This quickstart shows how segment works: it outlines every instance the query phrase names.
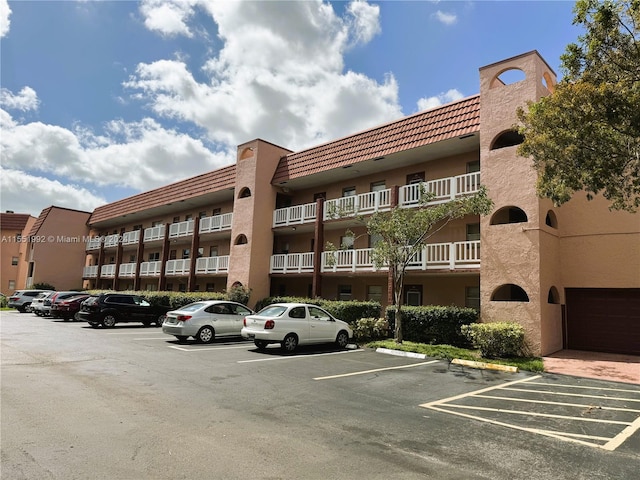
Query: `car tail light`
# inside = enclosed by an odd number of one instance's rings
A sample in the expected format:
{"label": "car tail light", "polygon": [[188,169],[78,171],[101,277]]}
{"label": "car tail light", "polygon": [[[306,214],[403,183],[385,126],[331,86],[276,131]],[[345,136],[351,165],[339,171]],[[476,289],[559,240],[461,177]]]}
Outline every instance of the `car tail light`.
{"label": "car tail light", "polygon": [[189,315],[178,315],[177,318],[178,321],[187,321],[193,317]]}
{"label": "car tail light", "polygon": [[247,323],[247,321],[246,316],[243,320],[243,326],[246,327]]}
{"label": "car tail light", "polygon": [[10,297],[9,300],[11,301],[15,301],[19,299],[20,298],[16,296],[14,297]]}
{"label": "car tail light", "polygon": [[268,320],[265,322],[264,329],[273,329],[275,326],[275,321],[273,320]]}

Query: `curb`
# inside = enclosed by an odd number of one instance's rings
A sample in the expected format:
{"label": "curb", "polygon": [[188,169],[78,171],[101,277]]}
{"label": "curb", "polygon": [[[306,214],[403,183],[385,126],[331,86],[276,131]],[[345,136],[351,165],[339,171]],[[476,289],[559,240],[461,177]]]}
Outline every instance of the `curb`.
{"label": "curb", "polygon": [[[518,367],[506,365],[488,363],[484,362],[474,361],[459,359],[451,359],[450,364],[470,367],[472,368],[496,370],[506,372],[516,373],[519,371]],[[427,355],[390,349],[380,347],[375,350],[378,353],[382,353],[397,356],[420,359],[426,359]]]}
{"label": "curb", "polygon": [[474,361],[458,359],[453,359],[450,364],[472,367],[470,368],[487,369],[495,370],[515,373],[519,372],[518,367],[506,365],[496,364]]}

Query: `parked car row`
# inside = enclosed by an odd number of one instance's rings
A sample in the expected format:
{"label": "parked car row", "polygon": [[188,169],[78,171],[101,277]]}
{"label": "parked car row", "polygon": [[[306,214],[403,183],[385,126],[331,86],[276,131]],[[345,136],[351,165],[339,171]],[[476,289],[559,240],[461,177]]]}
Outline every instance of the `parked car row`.
{"label": "parked car row", "polygon": [[315,305],[300,303],[281,303],[269,305],[256,313],[240,303],[221,300],[198,301],[174,310],[167,306],[151,304],[140,296],[115,292],[92,295],[80,292],[52,292],[44,291],[30,297],[35,315],[86,321],[91,327],[113,328],[117,323],[139,322],[146,326],[155,325],[162,328],[163,333],[173,336],[182,343],[192,336],[198,343],[210,343],[219,337],[241,337],[252,341],[261,352],[270,344],[279,344],[284,352],[294,352],[299,345],[324,344],[332,343],[344,349],[353,337],[353,331],[347,323],[337,319],[325,310]]}

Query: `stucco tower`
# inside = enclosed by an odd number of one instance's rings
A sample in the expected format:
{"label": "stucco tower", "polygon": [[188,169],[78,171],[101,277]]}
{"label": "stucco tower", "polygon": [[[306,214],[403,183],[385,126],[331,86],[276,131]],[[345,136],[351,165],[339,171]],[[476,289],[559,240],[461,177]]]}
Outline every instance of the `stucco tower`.
{"label": "stucco tower", "polygon": [[502,321],[517,321],[525,327],[529,344],[535,354],[545,354],[562,348],[562,318],[558,294],[553,285],[560,285],[560,272],[558,258],[558,237],[554,230],[555,215],[550,201],[539,198],[536,193],[537,175],[530,159],[517,156],[516,149],[523,139],[513,127],[517,124],[516,109],[551,93],[556,82],[556,75],[536,51],[532,52],[480,68],[480,119],[481,178],[495,204],[493,212],[481,220],[481,312],[483,322]]}
{"label": "stucco tower", "polygon": [[245,287],[250,288],[252,292],[249,304],[254,305],[256,301],[269,295],[269,273],[270,257],[273,252],[273,243],[272,224],[277,192],[270,182],[281,158],[291,151],[258,139],[238,146],[238,152],[236,168],[236,180],[234,198],[232,232],[227,290],[239,283]]}

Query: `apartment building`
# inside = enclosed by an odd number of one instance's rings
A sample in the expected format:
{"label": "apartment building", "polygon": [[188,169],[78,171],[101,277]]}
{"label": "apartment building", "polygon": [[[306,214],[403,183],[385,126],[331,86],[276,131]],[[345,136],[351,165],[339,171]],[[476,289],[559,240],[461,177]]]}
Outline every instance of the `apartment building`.
{"label": "apartment building", "polygon": [[6,295],[11,295],[17,288],[24,288],[27,276],[27,255],[28,239],[25,234],[31,230],[36,218],[28,214],[22,214],[9,211],[5,213],[0,213],[0,291]]}
{"label": "apartment building", "polygon": [[[86,244],[86,259],[82,273],[85,288],[99,288],[191,291],[222,291],[239,284],[251,289],[251,303],[269,295],[291,295],[340,299],[379,300],[384,306],[393,302],[387,268],[375,269],[370,252],[375,243],[357,217],[393,207],[416,208],[421,187],[435,193],[434,203],[473,193],[485,184],[496,207],[487,217],[470,216],[455,221],[432,237],[410,268],[405,280],[405,302],[410,305],[455,305],[479,308],[483,321],[517,321],[524,325],[532,350],[541,355],[568,348],[640,354],[640,217],[636,214],[609,211],[602,197],[589,202],[581,194],[560,208],[535,194],[536,174],[529,159],[517,156],[516,149],[522,139],[514,129],[516,108],[550,93],[556,81],[556,75],[535,50],[479,69],[480,93],[476,95],[296,153],[258,138],[238,146],[236,164],[99,207],[88,217],[91,238]],[[510,83],[504,80],[506,71],[519,71],[523,79]],[[354,213],[337,218],[331,213],[336,211]],[[326,248],[327,242],[341,247],[336,251]],[[356,237],[345,235],[349,228]]]}

